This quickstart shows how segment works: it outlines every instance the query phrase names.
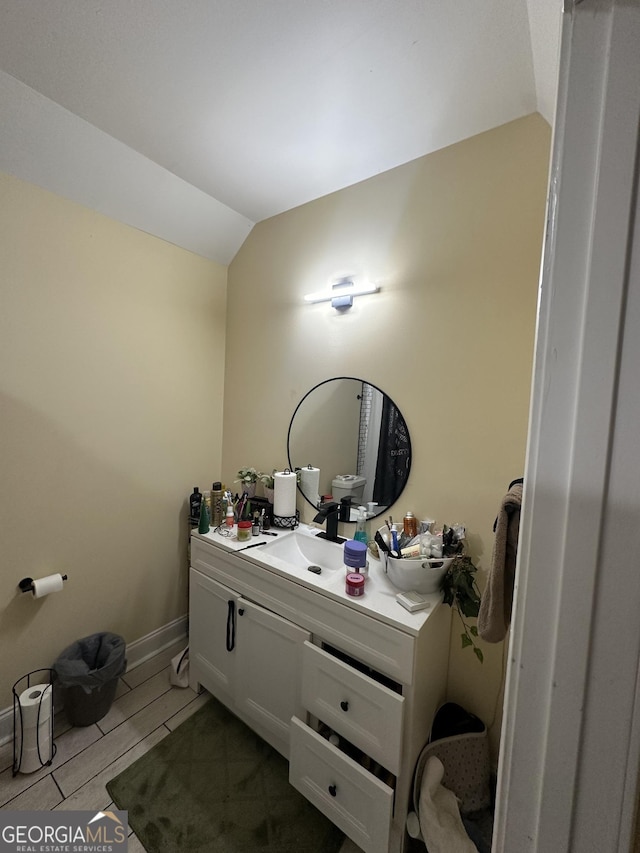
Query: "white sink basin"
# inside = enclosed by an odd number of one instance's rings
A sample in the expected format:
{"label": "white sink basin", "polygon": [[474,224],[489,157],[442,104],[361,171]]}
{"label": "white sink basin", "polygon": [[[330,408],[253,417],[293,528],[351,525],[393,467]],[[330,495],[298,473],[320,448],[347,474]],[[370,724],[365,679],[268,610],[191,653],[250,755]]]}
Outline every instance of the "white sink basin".
{"label": "white sink basin", "polygon": [[279,559],[298,569],[306,570],[311,566],[317,566],[324,571],[332,571],[344,568],[343,553],[343,545],[297,532],[293,532],[269,543],[260,548],[260,552]]}

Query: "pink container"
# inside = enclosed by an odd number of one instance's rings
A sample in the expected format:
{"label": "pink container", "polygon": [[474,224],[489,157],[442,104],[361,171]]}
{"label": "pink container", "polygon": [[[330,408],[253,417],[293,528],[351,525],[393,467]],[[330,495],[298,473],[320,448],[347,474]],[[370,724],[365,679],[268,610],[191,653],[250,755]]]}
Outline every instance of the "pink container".
{"label": "pink container", "polygon": [[346,575],[346,594],[353,596],[360,596],[364,594],[365,582],[365,578],[362,574],[354,573],[350,573]]}

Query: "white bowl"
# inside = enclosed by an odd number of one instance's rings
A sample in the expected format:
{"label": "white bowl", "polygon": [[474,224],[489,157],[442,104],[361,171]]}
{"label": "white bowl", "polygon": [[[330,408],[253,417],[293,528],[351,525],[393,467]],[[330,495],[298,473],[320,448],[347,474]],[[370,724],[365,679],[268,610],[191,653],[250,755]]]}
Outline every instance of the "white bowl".
{"label": "white bowl", "polygon": [[386,555],[386,570],[388,578],[395,586],[404,591],[414,591],[425,594],[438,592],[443,578],[454,557],[440,558],[406,558],[398,559]]}

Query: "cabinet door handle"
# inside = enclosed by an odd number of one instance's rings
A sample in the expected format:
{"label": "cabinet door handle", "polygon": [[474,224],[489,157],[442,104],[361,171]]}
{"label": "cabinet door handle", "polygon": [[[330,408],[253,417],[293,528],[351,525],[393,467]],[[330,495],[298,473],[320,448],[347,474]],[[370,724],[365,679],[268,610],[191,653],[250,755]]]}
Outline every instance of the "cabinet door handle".
{"label": "cabinet door handle", "polygon": [[335,785],[334,786],[333,784],[328,787],[328,791],[332,797],[336,797],[337,793],[337,789]]}
{"label": "cabinet door handle", "polygon": [[245,612],[244,608],[239,608],[238,611],[238,615],[242,616],[244,613]]}
{"label": "cabinet door handle", "polygon": [[345,700],[341,700],[340,705],[341,709],[345,712],[347,712],[349,708],[349,702]]}
{"label": "cabinet door handle", "polygon": [[229,653],[234,649],[235,643],[235,602],[232,600],[228,600],[228,610],[226,630],[226,649]]}

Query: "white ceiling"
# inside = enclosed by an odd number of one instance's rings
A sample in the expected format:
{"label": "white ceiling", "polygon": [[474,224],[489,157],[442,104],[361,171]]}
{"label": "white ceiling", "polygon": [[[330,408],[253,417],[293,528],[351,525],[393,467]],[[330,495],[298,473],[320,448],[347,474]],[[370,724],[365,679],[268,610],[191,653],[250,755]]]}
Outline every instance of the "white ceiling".
{"label": "white ceiling", "polygon": [[536,110],[551,123],[554,113],[561,0],[173,0],[1,0],[0,17],[0,169],[27,180],[222,263],[229,263],[254,223]]}

